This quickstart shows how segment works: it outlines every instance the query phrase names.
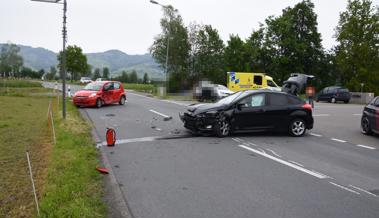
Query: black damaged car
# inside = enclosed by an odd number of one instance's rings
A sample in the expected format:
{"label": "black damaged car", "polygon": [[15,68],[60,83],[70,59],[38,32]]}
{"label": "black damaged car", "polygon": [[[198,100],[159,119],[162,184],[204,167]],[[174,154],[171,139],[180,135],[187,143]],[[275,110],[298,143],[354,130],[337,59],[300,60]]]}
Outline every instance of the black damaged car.
{"label": "black damaged car", "polygon": [[313,129],[313,124],[312,107],[301,99],[295,96],[282,92],[278,92],[267,90],[248,90],[235,93],[216,102],[211,104],[196,104],[190,105],[184,113],[179,116],[184,123],[184,127],[195,133],[213,133],[220,137],[224,137],[233,132],[246,132],[269,131],[283,131],[287,132],[293,136],[298,137],[303,136],[307,129]]}

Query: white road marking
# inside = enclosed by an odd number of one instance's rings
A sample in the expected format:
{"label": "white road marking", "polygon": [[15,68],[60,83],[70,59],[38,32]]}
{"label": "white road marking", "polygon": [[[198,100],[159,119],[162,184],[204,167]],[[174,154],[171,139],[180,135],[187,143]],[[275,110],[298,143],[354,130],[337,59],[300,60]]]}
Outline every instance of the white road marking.
{"label": "white road marking", "polygon": [[162,100],[162,101],[174,104],[182,106],[188,106],[188,104],[178,102],[170,100]]}
{"label": "white road marking", "polygon": [[290,160],[288,161],[292,163],[293,163],[302,167],[303,167],[305,166],[297,162]]}
{"label": "white road marking", "polygon": [[321,137],[323,136],[315,133],[310,133],[310,135],[317,137]]}
{"label": "white road marking", "polygon": [[360,193],[346,187],[341,185],[335,184],[337,183],[329,182],[331,184],[335,186],[345,190],[351,192],[355,194],[360,195]]}
{"label": "white road marking", "polygon": [[377,148],[369,146],[359,144],[357,145],[356,146],[369,149],[374,150]]}
{"label": "white road marking", "polygon": [[300,171],[308,174],[320,179],[324,179],[328,177],[324,175],[321,175],[310,170],[304,168],[297,165],[283,160],[270,155],[257,150],[246,146],[244,145],[239,145],[239,147],[240,147],[255,153],[270,159],[287,166],[291,167]]}
{"label": "white road marking", "polygon": [[234,140],[236,142],[240,142],[238,139],[234,138],[231,139]]}
{"label": "white road marking", "polygon": [[255,144],[250,142],[249,142],[245,143],[245,144],[253,146],[259,146]]}
{"label": "white road marking", "polygon": [[270,149],[266,148],[266,150],[270,151],[272,153],[276,156],[282,158],[282,156],[278,154],[274,151]]}
{"label": "white road marking", "polygon": [[[138,138],[126,139],[116,140],[116,141],[115,145],[122,144],[124,144],[136,142],[145,142],[154,141],[162,137],[141,137],[143,138]],[[100,145],[106,146],[107,144],[107,142],[105,141],[103,142],[102,143],[97,145],[97,147],[102,146]]]}
{"label": "white road marking", "polygon": [[351,187],[363,192],[372,196],[377,197],[378,197],[378,196],[368,191],[358,187],[352,185],[348,185]]}
{"label": "white road marking", "polygon": [[312,116],[317,117],[323,117],[330,116],[330,114],[315,114]]}
{"label": "white road marking", "polygon": [[169,118],[171,117],[166,115],[151,109],[149,111],[159,115],[165,118]]}
{"label": "white road marking", "polygon": [[343,143],[346,143],[346,141],[339,139],[335,138],[331,138],[331,140]]}

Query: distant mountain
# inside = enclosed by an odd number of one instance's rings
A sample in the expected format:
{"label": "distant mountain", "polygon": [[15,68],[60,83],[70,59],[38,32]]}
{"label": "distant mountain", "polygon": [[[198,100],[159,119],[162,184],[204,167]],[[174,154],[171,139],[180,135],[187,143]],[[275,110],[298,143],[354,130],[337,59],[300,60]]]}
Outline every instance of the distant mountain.
{"label": "distant mountain", "polygon": [[[129,55],[119,50],[107,50],[109,51],[94,53],[90,53],[86,54],[88,62],[93,68],[99,68],[108,67],[110,70],[112,76],[116,76],[120,74],[124,70],[128,72],[135,70],[138,72],[138,76],[142,79],[144,72],[149,73],[148,74],[151,79],[160,80],[164,78],[164,75],[162,70],[157,63],[153,59],[150,54],[136,55]],[[58,63],[57,59],[57,55],[55,52],[42,48],[35,48],[28,46],[22,45],[18,45],[21,50],[20,52],[24,60],[24,66],[29,67],[33,69],[38,70],[42,69],[47,70],[52,66],[56,66]],[[0,47],[4,44],[0,43]]]}

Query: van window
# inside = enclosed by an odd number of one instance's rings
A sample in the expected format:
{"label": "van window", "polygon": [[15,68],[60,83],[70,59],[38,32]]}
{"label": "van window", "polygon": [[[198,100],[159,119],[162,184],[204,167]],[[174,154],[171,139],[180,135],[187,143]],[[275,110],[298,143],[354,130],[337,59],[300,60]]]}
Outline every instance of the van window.
{"label": "van window", "polygon": [[267,85],[270,87],[277,87],[275,83],[271,80],[267,80]]}
{"label": "van window", "polygon": [[254,76],[254,84],[258,85],[262,85],[262,76]]}

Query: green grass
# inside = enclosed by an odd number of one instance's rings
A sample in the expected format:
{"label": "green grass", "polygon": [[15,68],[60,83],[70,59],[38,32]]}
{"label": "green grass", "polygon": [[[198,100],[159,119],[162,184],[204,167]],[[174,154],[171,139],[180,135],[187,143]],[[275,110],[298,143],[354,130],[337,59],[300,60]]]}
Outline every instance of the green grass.
{"label": "green grass", "polygon": [[154,92],[155,88],[155,86],[151,84],[143,84],[127,83],[123,83],[124,89],[129,89],[137,91],[152,93]]}
{"label": "green grass", "polygon": [[0,79],[0,87],[5,88],[3,87],[14,88],[23,88],[38,87],[42,87],[41,83],[33,81],[24,80],[14,79]]}
{"label": "green grass", "polygon": [[40,207],[41,217],[105,217],[106,209],[102,201],[103,189],[102,176],[94,169],[99,163],[99,154],[94,145],[90,132],[90,127],[80,116],[76,108],[67,102],[67,119],[63,120],[57,108],[57,102],[53,98],[54,117],[57,139],[56,146],[52,142],[52,137],[47,118],[47,108],[51,98],[31,96],[26,97],[0,96],[0,165],[3,169],[0,173],[0,217],[36,217],[36,212],[26,160],[25,151],[29,149]]}
{"label": "green grass", "polygon": [[50,140],[50,133],[47,127],[47,117],[46,117],[49,99],[45,97],[34,98],[30,98],[7,96],[0,96],[0,165],[2,169],[0,172],[0,217],[31,217],[35,212],[35,207],[27,165],[26,156],[26,149],[30,151],[31,159],[36,186],[39,197],[43,189],[47,172],[47,167],[50,160],[50,153],[51,149]]}
{"label": "green grass", "polygon": [[49,170],[44,195],[40,204],[42,214],[41,217],[89,217],[93,218],[105,216],[106,210],[104,205],[101,199],[103,194],[102,181],[102,176],[95,169],[99,163],[98,158],[99,154],[94,145],[90,132],[90,128],[86,121],[81,118],[77,109],[67,102],[67,116],[66,120],[61,119],[60,113],[55,115],[55,125],[57,133],[57,143],[54,148],[52,154],[52,161]]}

